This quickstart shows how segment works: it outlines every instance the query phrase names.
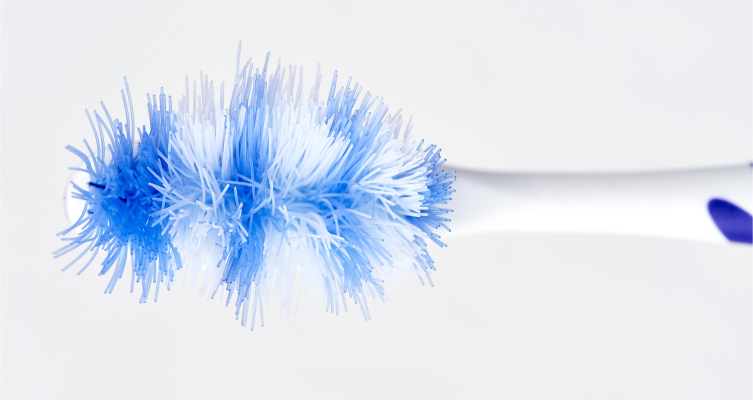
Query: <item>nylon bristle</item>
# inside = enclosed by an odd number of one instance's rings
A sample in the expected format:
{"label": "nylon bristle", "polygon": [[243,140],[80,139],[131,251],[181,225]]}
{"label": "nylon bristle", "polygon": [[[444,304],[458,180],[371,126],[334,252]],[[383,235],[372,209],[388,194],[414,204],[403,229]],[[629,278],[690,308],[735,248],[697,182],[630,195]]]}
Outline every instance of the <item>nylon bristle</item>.
{"label": "nylon bristle", "polygon": [[438,229],[447,229],[447,204],[455,174],[441,169],[443,162],[438,148],[414,141],[409,134],[412,127],[399,113],[389,115],[386,103],[350,82],[338,88],[336,72],[325,101],[319,101],[319,73],[307,99],[303,97],[302,69],[278,67],[268,73],[268,55],[261,72],[249,62],[239,67],[228,102],[204,74],[191,93],[187,77],[185,93],[174,110],[171,99],[164,94],[148,97],[149,127],[136,131],[129,88],[123,94],[126,124],[113,120],[104,105],[105,119],[97,111],[90,119],[97,143],[94,150],[86,143],[87,152],[68,147],[83,161],[90,180],[88,187],[74,187],[74,197],[87,202],[83,214],[64,234],[71,243],[56,252],[57,256],[84,247],[72,266],[91,251],[85,269],[101,249],[107,253],[100,274],[112,273],[106,292],[110,292],[130,261],[132,282],[141,283],[141,302],[158,293],[161,282],[169,289],[180,273],[188,280],[201,280],[202,291],[213,297],[222,295],[245,326],[250,314],[252,329],[258,315],[263,326],[262,306],[275,298],[288,308],[307,291],[320,299],[325,310],[336,313],[354,303],[369,320],[369,302],[384,299],[383,281],[418,274],[420,281],[429,280],[434,267],[426,246],[430,241],[442,246]]}

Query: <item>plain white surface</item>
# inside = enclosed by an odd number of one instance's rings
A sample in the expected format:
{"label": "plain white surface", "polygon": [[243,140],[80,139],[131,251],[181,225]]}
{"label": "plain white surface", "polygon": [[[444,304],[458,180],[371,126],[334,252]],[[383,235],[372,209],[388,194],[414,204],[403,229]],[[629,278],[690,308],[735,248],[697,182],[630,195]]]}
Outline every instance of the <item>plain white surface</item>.
{"label": "plain white surface", "polygon": [[[2,396],[11,399],[290,397],[369,398],[704,398],[745,399],[751,398],[751,247],[613,237],[544,235],[470,237],[451,241],[449,248],[434,252],[438,267],[433,290],[411,282],[391,292],[392,304],[380,308],[372,322],[365,324],[357,313],[336,317],[318,312],[278,321],[270,309],[267,326],[252,333],[236,324],[231,309],[198,300],[189,289],[162,296],[158,304],[139,305],[122,281],[111,296],[102,295],[106,282],[93,268],[81,276],[58,271],[65,263],[50,256],[61,243],[53,234],[66,227],[63,203],[67,167],[77,160],[62,149],[92,136],[82,109],[97,107],[100,99],[119,115],[122,76],[128,75],[135,102],[164,85],[168,92],[181,93],[185,74],[197,77],[201,68],[216,80],[232,78],[237,40],[244,40],[245,54],[261,58],[267,50],[312,72],[319,61],[328,75],[335,67],[415,116],[414,134],[437,142],[456,165],[520,171],[602,171],[734,164],[751,160],[750,2],[569,2],[469,2],[446,4],[415,2],[243,2],[87,1],[69,2],[4,0],[2,12]],[[135,109],[138,122],[147,123],[144,103]]]}

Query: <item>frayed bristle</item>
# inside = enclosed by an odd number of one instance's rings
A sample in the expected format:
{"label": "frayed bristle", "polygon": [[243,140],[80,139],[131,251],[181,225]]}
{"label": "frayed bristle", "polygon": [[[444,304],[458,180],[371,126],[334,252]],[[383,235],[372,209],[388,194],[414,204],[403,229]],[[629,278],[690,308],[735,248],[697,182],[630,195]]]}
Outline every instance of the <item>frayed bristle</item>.
{"label": "frayed bristle", "polygon": [[142,283],[141,300],[145,301],[153,291],[156,300],[160,282],[170,287],[179,272],[192,280],[202,280],[202,291],[236,306],[236,316],[246,325],[250,313],[252,329],[258,315],[263,325],[262,305],[276,297],[285,308],[296,301],[302,292],[310,291],[322,301],[326,310],[337,313],[353,302],[369,320],[369,301],[384,299],[383,281],[414,273],[430,282],[434,264],[426,249],[429,240],[443,246],[437,230],[446,227],[447,204],[455,174],[441,169],[444,161],[435,145],[426,147],[410,138],[411,120],[402,134],[403,118],[399,112],[390,116],[383,100],[363,91],[357,83],[338,88],[336,72],[325,101],[319,101],[319,72],[308,97],[303,98],[302,69],[278,67],[268,74],[268,60],[260,72],[249,62],[239,68],[227,103],[205,75],[191,92],[186,77],[186,91],[175,110],[166,94],[148,97],[150,126],[136,133],[129,88],[123,94],[127,124],[112,119],[103,105],[106,120],[95,112],[91,119],[96,141],[94,150],[87,144],[87,153],[69,147],[83,162],[91,180],[88,187],[75,187],[75,198],[87,201],[84,213],[65,233],[71,242],[55,254],[60,255],[85,246],[72,265],[91,251],[87,266],[101,249],[107,253],[100,275],[113,271],[106,292],[110,292],[130,259],[132,282]]}

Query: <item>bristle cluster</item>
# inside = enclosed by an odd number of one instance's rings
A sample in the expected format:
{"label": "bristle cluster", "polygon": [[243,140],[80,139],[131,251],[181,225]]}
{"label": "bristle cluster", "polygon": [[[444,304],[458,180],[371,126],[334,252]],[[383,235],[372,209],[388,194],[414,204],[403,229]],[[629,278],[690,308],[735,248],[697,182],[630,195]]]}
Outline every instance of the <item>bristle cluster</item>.
{"label": "bristle cluster", "polygon": [[70,266],[92,250],[86,269],[101,248],[107,252],[101,275],[114,268],[108,291],[123,274],[128,258],[132,267],[132,282],[142,283],[142,301],[146,300],[154,283],[155,301],[161,282],[169,287],[180,273],[186,279],[199,280],[212,297],[220,294],[236,307],[236,316],[245,325],[250,313],[252,329],[258,313],[263,322],[262,305],[277,297],[285,308],[307,291],[322,300],[326,311],[346,310],[350,301],[359,306],[365,318],[370,319],[369,300],[383,298],[383,280],[414,274],[429,281],[434,265],[426,249],[429,241],[442,245],[437,229],[444,228],[454,172],[443,171],[439,149],[411,140],[409,120],[403,134],[401,111],[389,116],[386,105],[356,84],[338,88],[336,73],[324,102],[319,100],[320,73],[308,96],[304,96],[300,69],[279,67],[268,74],[268,55],[261,72],[250,62],[238,70],[228,104],[204,75],[191,93],[188,83],[176,111],[165,94],[149,98],[150,127],[139,129],[137,142],[129,90],[123,92],[127,123],[112,120],[103,105],[106,118],[95,112],[91,120],[97,142],[94,150],[87,143],[85,152],[69,147],[83,161],[90,180],[88,187],[75,187],[75,196],[86,201],[84,212],[71,228],[63,232],[71,243],[58,251],[58,255],[86,246]]}

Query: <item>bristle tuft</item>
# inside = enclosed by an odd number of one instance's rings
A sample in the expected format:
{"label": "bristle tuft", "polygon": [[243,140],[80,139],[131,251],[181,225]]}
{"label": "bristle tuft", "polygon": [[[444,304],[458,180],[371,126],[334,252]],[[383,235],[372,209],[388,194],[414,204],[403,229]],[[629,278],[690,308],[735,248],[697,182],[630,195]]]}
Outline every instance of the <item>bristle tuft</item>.
{"label": "bristle tuft", "polygon": [[319,298],[327,311],[338,313],[351,300],[369,320],[371,300],[384,300],[383,280],[417,274],[421,282],[430,281],[434,263],[427,250],[429,240],[443,247],[437,229],[448,229],[447,205],[456,173],[441,169],[444,160],[436,146],[425,147],[411,138],[412,118],[405,123],[400,111],[391,116],[384,102],[350,81],[338,89],[336,72],[325,101],[318,101],[321,76],[318,69],[314,87],[304,99],[301,69],[270,66],[268,54],[262,71],[254,70],[250,60],[244,66],[240,63],[228,103],[205,75],[182,96],[175,111],[165,93],[148,97],[149,127],[139,131],[137,142],[129,87],[123,92],[126,125],[112,119],[103,105],[104,119],[96,111],[90,119],[95,135],[95,150],[86,145],[88,153],[70,148],[84,162],[91,181],[88,188],[75,187],[75,198],[86,201],[85,213],[65,233],[71,242],[56,253],[56,257],[84,246],[72,265],[91,251],[86,268],[100,249],[107,253],[101,274],[112,273],[106,292],[111,292],[130,261],[132,280],[142,283],[141,302],[153,292],[156,301],[161,282],[169,289],[180,271],[186,279],[202,281],[202,291],[214,297],[222,287],[227,304],[233,303],[243,325],[262,319],[262,306],[275,298],[287,309],[306,292]]}

